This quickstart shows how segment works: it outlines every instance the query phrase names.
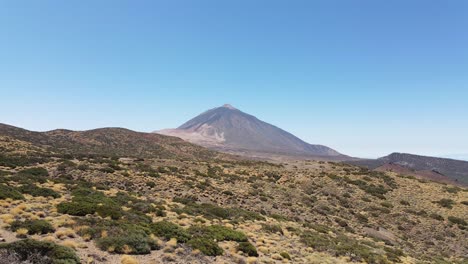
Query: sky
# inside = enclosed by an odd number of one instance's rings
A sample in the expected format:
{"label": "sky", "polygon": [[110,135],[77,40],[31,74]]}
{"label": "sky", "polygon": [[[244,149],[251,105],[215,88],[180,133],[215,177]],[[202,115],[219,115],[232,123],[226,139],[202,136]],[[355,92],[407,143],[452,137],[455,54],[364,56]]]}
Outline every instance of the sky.
{"label": "sky", "polygon": [[416,0],[356,0],[352,1],[322,0],[307,1],[243,0],[188,0],[120,1],[116,0],[40,1],[7,0],[0,3],[0,122],[38,131],[60,128],[83,130],[101,127],[123,127],[139,131],[149,131],[176,127],[205,110],[228,103],[267,122],[283,128],[310,143],[327,145],[345,154],[360,157],[378,157],[394,152],[453,157],[468,159],[468,0]]}

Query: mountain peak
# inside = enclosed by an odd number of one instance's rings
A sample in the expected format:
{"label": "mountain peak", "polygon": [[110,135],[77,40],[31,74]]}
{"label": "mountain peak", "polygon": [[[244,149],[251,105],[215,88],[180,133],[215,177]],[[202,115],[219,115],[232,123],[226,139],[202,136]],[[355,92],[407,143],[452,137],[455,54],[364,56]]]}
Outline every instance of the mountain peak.
{"label": "mountain peak", "polygon": [[249,156],[250,155],[258,155],[269,156],[274,155],[314,157],[320,156],[334,159],[346,157],[336,151],[323,145],[315,145],[309,144],[289,133],[277,127],[260,120],[256,117],[243,112],[235,108],[229,104],[224,105],[207,111],[186,122],[177,128],[158,131],[158,133],[180,137],[192,143],[198,144],[212,149]]}
{"label": "mountain peak", "polygon": [[230,104],[225,104],[221,107],[226,108],[233,110],[238,110]]}

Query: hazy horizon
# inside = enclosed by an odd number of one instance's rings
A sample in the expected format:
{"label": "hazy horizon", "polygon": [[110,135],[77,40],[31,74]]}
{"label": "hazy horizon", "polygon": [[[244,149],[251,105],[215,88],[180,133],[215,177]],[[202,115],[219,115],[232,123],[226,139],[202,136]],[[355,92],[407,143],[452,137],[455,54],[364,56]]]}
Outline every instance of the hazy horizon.
{"label": "hazy horizon", "polygon": [[325,145],[350,156],[373,158],[401,152],[430,156],[468,158],[468,106],[468,21],[466,1],[396,1],[386,2],[362,1],[358,3],[322,1],[240,1],[230,2],[208,1],[140,1],[82,1],[73,3],[49,0],[25,4],[14,1],[0,2],[0,90],[2,97],[0,122],[32,130],[41,131],[62,128],[77,130],[116,126],[144,132],[176,127],[204,111],[227,103],[291,133],[309,143]]}

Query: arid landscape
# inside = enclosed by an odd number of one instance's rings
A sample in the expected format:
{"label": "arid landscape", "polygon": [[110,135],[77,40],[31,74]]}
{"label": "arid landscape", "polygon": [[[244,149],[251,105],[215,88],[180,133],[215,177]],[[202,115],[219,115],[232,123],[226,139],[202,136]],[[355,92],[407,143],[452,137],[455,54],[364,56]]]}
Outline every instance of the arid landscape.
{"label": "arid landscape", "polygon": [[468,1],[404,0],[380,1],[234,0],[114,1],[4,0],[0,2],[0,264],[418,264],[468,264]]}
{"label": "arid landscape", "polygon": [[468,190],[462,186],[441,183],[392,172],[380,172],[339,162],[304,160],[277,162],[256,161],[210,151],[174,138],[119,129],[110,129],[80,132],[62,131],[39,133],[3,125],[1,130],[0,237],[5,241],[0,244],[1,263],[16,263],[30,259],[28,263],[326,263],[466,263],[467,248]]}

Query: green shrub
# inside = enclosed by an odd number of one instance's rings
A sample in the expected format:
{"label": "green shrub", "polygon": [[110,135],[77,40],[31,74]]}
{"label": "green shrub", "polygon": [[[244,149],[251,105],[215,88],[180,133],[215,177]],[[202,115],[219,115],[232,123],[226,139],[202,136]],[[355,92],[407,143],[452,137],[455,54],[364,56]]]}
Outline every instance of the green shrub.
{"label": "green shrub", "polygon": [[218,225],[214,225],[210,226],[193,226],[188,229],[189,233],[194,237],[203,237],[212,239],[218,241],[232,241],[243,242],[247,241],[247,236],[242,232],[231,229],[230,228]]}
{"label": "green shrub", "polygon": [[448,219],[451,223],[456,224],[460,226],[466,226],[467,224],[467,223],[464,219],[452,216],[449,216]]}
{"label": "green shrub", "polygon": [[73,250],[70,248],[58,245],[53,243],[47,242],[38,241],[30,239],[25,239],[6,244],[0,244],[0,249],[4,249],[8,251],[9,254],[15,254],[19,257],[21,261],[26,261],[31,255],[36,254],[40,254],[44,259],[44,263],[59,264],[80,264],[80,260]]}
{"label": "green shrub", "polygon": [[157,185],[153,182],[151,181],[147,181],[149,182],[146,182],[146,186],[148,186],[149,188],[153,188]]}
{"label": "green shrub", "polygon": [[187,242],[190,238],[190,236],[188,232],[176,224],[170,222],[164,221],[159,221],[161,222],[157,222],[150,225],[151,232],[155,235],[159,237],[162,237],[166,239],[176,238],[178,242],[182,243]]}
{"label": "green shrub", "polygon": [[446,192],[451,193],[457,193],[462,190],[461,189],[461,188],[454,186],[452,187],[446,187],[444,188]]}
{"label": "green shrub", "polygon": [[104,218],[109,217],[114,220],[120,219],[123,215],[121,208],[117,206],[113,205],[98,205],[95,210],[98,214],[100,216]]}
{"label": "green shrub", "polygon": [[216,205],[203,203],[203,204],[189,203],[182,209],[175,210],[179,213],[186,213],[192,215],[202,215],[207,218],[212,219],[216,218],[221,219],[240,220],[241,218],[245,220],[265,220],[265,218],[259,214],[254,212],[249,211],[239,208],[226,208],[220,207]]}
{"label": "green shrub", "polygon": [[85,216],[89,214],[94,214],[96,211],[97,205],[88,203],[70,202],[64,202],[57,205],[57,209],[59,213],[72,215],[75,216]]}
{"label": "green shrub", "polygon": [[453,199],[448,199],[444,198],[438,201],[434,201],[433,203],[435,203],[441,206],[442,207],[449,208],[447,209],[452,209],[454,204],[455,204],[455,201],[451,200]]}
{"label": "green shrub", "polygon": [[[96,241],[97,246],[101,249],[105,251],[110,251],[121,254],[125,253],[126,254],[149,254],[151,250],[157,249],[157,243],[151,239],[147,236],[142,234],[134,233],[130,233],[117,236],[111,236],[100,238]],[[129,247],[131,251],[129,253],[126,247]]]}
{"label": "green shrub", "polygon": [[409,206],[410,204],[408,201],[404,200],[400,200],[400,204],[402,205]]}
{"label": "green shrub", "polygon": [[131,200],[127,195],[121,194],[114,198],[106,197],[102,192],[87,188],[76,188],[72,193],[73,197],[71,202],[64,202],[57,205],[58,212],[60,213],[72,215],[77,216],[84,216],[90,214],[98,213],[102,217],[110,217],[115,220],[120,218],[123,214],[121,209],[121,205],[126,203]]}
{"label": "green shrub", "polygon": [[68,169],[72,169],[76,167],[77,165],[73,162],[69,160],[65,160],[60,164],[58,165],[57,170],[61,172],[65,172]]}
{"label": "green shrub", "polygon": [[35,176],[44,176],[44,177],[49,175],[47,170],[44,168],[37,167],[33,168],[26,169],[19,171],[19,174],[29,174]]}
{"label": "green shrub", "polygon": [[283,231],[280,225],[276,224],[263,224],[262,226],[262,230],[263,230],[270,233],[278,233],[283,234]]}
{"label": "green shrub", "polygon": [[291,259],[290,255],[286,252],[281,252],[280,254],[283,259],[286,259],[291,260]]}
{"label": "green shrub", "polygon": [[384,201],[385,202],[381,202],[380,205],[387,208],[393,208],[393,206],[390,202]]}
{"label": "green shrub", "polygon": [[45,157],[35,157],[24,155],[8,155],[0,154],[0,166],[10,167],[11,168],[15,168],[19,166],[28,166],[33,165],[37,163],[40,163],[47,162],[49,159]]}
{"label": "green shrub", "polygon": [[199,250],[204,254],[208,256],[218,256],[223,254],[224,252],[222,248],[214,241],[212,239],[203,237],[198,237],[200,238],[195,238],[190,240],[187,244],[194,249],[198,249]]}
{"label": "green shrub", "polygon": [[5,199],[9,198],[15,200],[23,200],[24,198],[24,196],[15,188],[4,184],[0,184],[0,199]]}
{"label": "green shrub", "polygon": [[238,246],[238,251],[242,251],[243,252],[249,256],[257,257],[259,256],[257,251],[255,247],[249,242],[240,242]]}
{"label": "green shrub", "polygon": [[24,228],[28,230],[28,234],[30,235],[39,234],[45,234],[55,232],[55,230],[51,224],[47,221],[43,220],[29,220],[25,221],[15,221],[11,224],[10,228],[14,231],[16,231],[21,228]]}
{"label": "green shrub", "polygon": [[368,263],[389,263],[383,255],[379,253],[374,247],[376,245],[367,245],[362,243],[357,240],[347,237],[339,233],[336,237],[332,237],[327,234],[322,234],[310,231],[306,231],[301,234],[301,241],[306,245],[315,249],[319,251],[326,251],[334,254],[337,256],[349,256],[352,261],[365,261]]}
{"label": "green shrub", "polygon": [[29,194],[35,197],[41,196],[44,197],[48,197],[59,198],[61,195],[55,191],[51,189],[47,188],[41,188],[34,184],[27,184],[18,188],[19,191],[24,194]]}
{"label": "green shrub", "polygon": [[436,220],[443,221],[444,219],[441,215],[434,213],[432,213],[428,216]]}

